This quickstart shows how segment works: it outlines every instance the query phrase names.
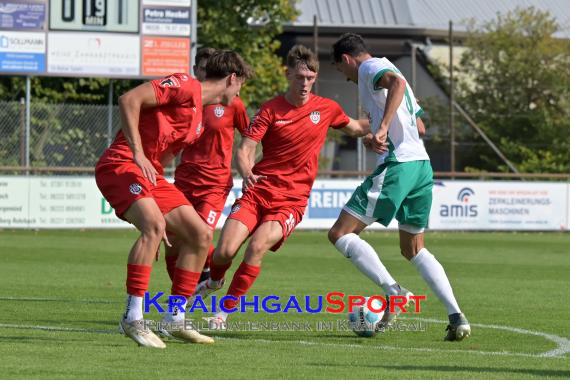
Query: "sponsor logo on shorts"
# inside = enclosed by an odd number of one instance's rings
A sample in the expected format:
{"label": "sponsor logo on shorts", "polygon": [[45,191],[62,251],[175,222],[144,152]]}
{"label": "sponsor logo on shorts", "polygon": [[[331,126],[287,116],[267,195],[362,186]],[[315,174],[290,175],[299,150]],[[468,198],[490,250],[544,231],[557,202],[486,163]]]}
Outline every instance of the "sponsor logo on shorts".
{"label": "sponsor logo on shorts", "polygon": [[290,213],[290,215],[288,219],[285,222],[286,227],[287,231],[287,235],[289,235],[292,231],[295,226],[296,221],[292,213]]}
{"label": "sponsor logo on shorts", "polygon": [[312,111],[310,115],[310,119],[314,124],[318,124],[320,120],[320,112],[318,111]]}
{"label": "sponsor logo on shorts", "polygon": [[216,117],[221,118],[224,114],[225,110],[223,106],[216,106],[214,110],[214,113]]}
{"label": "sponsor logo on shorts", "polygon": [[160,86],[165,88],[168,87],[180,87],[180,83],[179,82],[175,77],[171,76],[162,80],[161,79]]}
{"label": "sponsor logo on shorts", "polygon": [[137,195],[141,193],[142,191],[142,186],[138,183],[134,183],[129,186],[129,190],[132,194]]}
{"label": "sponsor logo on shorts", "polygon": [[275,123],[275,125],[286,125],[291,123],[293,121],[291,120],[276,120]]}
{"label": "sponsor logo on shorts", "polygon": [[230,214],[233,214],[239,211],[240,210],[240,206],[241,205],[237,204],[233,206],[231,210]]}
{"label": "sponsor logo on shorts", "polygon": [[201,133],[202,129],[202,124],[200,121],[196,129],[196,135],[199,135]]}

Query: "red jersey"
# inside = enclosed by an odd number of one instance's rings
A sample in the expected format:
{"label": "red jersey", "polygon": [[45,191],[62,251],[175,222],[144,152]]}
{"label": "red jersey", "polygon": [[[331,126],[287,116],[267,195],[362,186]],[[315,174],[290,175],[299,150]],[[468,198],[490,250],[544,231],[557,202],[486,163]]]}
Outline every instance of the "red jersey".
{"label": "red jersey", "polygon": [[[187,74],[178,73],[164,78],[151,81],[156,96],[157,106],[141,110],[139,120],[139,131],[144,152],[155,168],[159,173],[163,174],[161,160],[168,154],[176,155],[181,149],[195,141],[202,131],[202,110],[201,83]],[[111,145],[104,153],[100,161],[111,161],[116,162],[133,160],[133,154],[121,129]]]}
{"label": "red jersey", "polygon": [[316,177],[318,168],[318,158],[329,128],[342,128],[348,124],[349,118],[335,101],[312,94],[309,101],[300,107],[296,107],[288,102],[284,96],[278,96],[262,105],[249,128],[245,131],[244,136],[263,144],[263,159],[253,167],[253,174],[268,176],[253,187],[252,191],[260,191],[267,195],[267,200],[271,202],[297,202],[305,204],[309,196],[312,185]]}
{"label": "red jersey", "polygon": [[210,191],[218,188],[231,189],[233,182],[231,174],[232,150],[234,139],[234,127],[241,133],[248,127],[249,121],[245,107],[241,99],[236,97],[229,107],[221,104],[205,106],[203,110],[203,119],[204,131],[197,142],[183,151],[181,161],[175,172],[175,179],[177,186],[206,188]]}

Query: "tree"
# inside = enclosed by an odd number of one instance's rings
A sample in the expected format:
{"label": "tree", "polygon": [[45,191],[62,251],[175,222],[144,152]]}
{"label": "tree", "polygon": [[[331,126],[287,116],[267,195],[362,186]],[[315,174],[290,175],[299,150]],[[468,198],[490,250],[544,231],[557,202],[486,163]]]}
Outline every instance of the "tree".
{"label": "tree", "polygon": [[[251,0],[201,0],[198,4],[198,43],[203,46],[232,49],[238,51],[253,68],[256,75],[244,88],[241,95],[247,105],[253,109],[285,88],[286,84],[281,59],[275,54],[281,43],[274,38],[281,33],[283,23],[291,21],[296,15],[294,2],[287,0],[267,0],[263,1]],[[107,104],[109,79],[101,78],[74,78],[32,77],[31,94],[37,111],[32,113],[32,136],[31,149],[33,165],[86,165],[91,165],[100,153],[98,150],[85,150],[101,145],[102,134],[88,132],[81,126],[73,123],[73,118],[66,120],[61,114],[61,109],[47,104],[72,103]],[[0,144],[0,153],[4,153],[0,164],[15,164],[18,160],[18,155],[12,151],[19,138],[18,108],[5,106],[3,110],[13,116],[9,125],[0,128],[4,135],[11,136],[9,144]],[[25,78],[2,76],[0,80],[0,99],[7,101],[16,101],[25,96]],[[133,80],[114,80],[114,105],[119,95],[142,82]],[[71,162],[71,155],[80,148],[79,159],[84,158],[81,162]],[[79,120],[79,113],[89,114],[89,109],[74,108],[72,111]],[[73,143],[82,139],[87,140],[82,143]]]}
{"label": "tree", "polygon": [[[459,71],[458,100],[511,161],[523,172],[570,172],[570,68],[570,45],[568,40],[557,39],[553,36],[561,29],[550,14],[531,7],[527,9],[518,8],[477,28],[472,25],[469,36],[465,44],[469,49],[462,57]],[[471,166],[481,170],[509,170],[489,148],[474,152],[464,163],[467,167]]]}
{"label": "tree", "polygon": [[255,77],[247,83],[240,95],[250,108],[256,108],[264,101],[285,90],[286,84],[283,65],[280,57],[275,54],[281,43],[276,38],[282,31],[282,25],[293,20],[296,15],[296,11],[291,0],[236,0],[232,1],[220,0],[208,0],[199,2],[198,15],[199,24],[198,35],[198,42],[203,46],[232,49],[240,53],[253,68],[255,72]]}

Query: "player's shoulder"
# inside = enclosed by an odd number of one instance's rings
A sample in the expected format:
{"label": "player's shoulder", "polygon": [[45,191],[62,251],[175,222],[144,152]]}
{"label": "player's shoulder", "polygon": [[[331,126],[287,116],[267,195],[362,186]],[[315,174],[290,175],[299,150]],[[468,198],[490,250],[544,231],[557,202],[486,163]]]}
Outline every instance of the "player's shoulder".
{"label": "player's shoulder", "polygon": [[271,112],[275,111],[280,110],[287,106],[288,104],[285,99],[283,95],[278,95],[273,98],[263,103],[262,104],[259,109],[259,112],[263,111],[267,112]]}
{"label": "player's shoulder", "polygon": [[230,107],[234,109],[235,110],[245,110],[246,108],[242,100],[239,96],[236,96],[230,105]]}
{"label": "player's shoulder", "polygon": [[395,67],[386,57],[380,58],[376,57],[372,57],[361,64],[359,72],[364,73],[374,73],[380,70]]}
{"label": "player's shoulder", "polygon": [[340,107],[340,105],[334,100],[326,97],[322,97],[317,95],[313,95],[313,97],[312,101],[316,104],[323,107],[328,108],[334,107],[332,108]]}
{"label": "player's shoulder", "polygon": [[157,80],[158,84],[162,87],[185,87],[200,88],[200,82],[186,73],[174,73]]}

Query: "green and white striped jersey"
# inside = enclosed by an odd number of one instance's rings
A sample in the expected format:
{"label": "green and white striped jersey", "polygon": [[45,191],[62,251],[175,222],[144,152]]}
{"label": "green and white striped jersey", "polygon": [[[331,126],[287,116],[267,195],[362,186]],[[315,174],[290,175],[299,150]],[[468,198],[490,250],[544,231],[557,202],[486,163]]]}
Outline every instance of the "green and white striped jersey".
{"label": "green and white striped jersey", "polygon": [[[419,137],[416,120],[424,111],[418,104],[410,86],[406,81],[405,95],[389,127],[388,134],[389,151],[377,157],[377,166],[387,161],[405,162],[430,159]],[[379,128],[384,114],[388,89],[381,88],[378,83],[383,75],[388,71],[394,72],[405,80],[399,70],[386,58],[370,58],[360,65],[358,73],[358,84],[361,104],[368,115],[372,132],[375,133]]]}

